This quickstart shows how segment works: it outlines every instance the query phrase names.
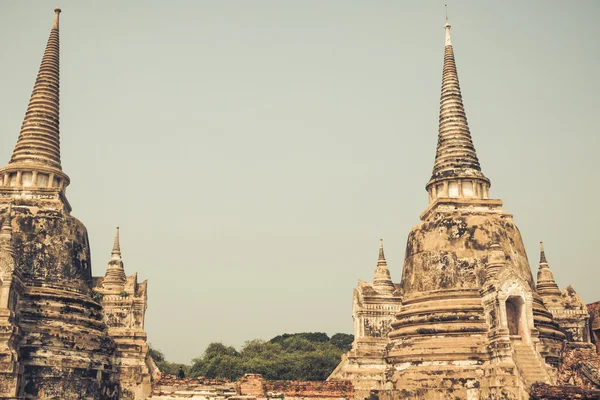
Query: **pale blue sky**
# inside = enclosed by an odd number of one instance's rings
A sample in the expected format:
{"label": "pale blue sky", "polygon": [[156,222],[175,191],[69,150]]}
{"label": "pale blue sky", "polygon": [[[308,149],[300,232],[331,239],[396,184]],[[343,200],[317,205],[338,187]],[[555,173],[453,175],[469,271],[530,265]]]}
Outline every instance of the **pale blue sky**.
{"label": "pale blue sky", "polygon": [[[314,0],[160,1],[61,1],[61,108],[62,165],[72,182],[67,192],[75,215],[86,224],[91,239],[94,275],[104,274],[116,225],[120,225],[125,270],[150,281],[146,328],[150,341],[172,360],[187,361],[201,354],[208,342],[219,341],[238,346],[245,340],[298,331],[352,332],[351,298],[358,279],[370,280],[375,269],[379,236],[383,238],[393,279],[399,281],[407,234],[428,204],[424,186],[430,176],[435,152],[444,39],[444,1],[427,2]],[[491,197],[502,198],[520,228],[535,275],[539,240],[544,240],[550,265],[561,288],[571,283],[587,303],[600,299],[598,184],[600,61],[600,2],[512,1],[497,2],[461,1],[448,4],[455,52],[468,119],[484,173],[492,180]],[[44,1],[3,3],[3,21],[0,25],[0,159],[8,160],[15,143],[52,22],[54,4]]]}

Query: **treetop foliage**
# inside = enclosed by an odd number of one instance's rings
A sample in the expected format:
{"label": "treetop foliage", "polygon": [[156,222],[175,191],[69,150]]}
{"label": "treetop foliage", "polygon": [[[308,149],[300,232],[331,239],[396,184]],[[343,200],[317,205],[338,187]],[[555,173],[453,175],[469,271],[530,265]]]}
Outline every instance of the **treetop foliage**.
{"label": "treetop foliage", "polygon": [[[318,332],[279,335],[268,341],[255,339],[246,342],[239,351],[232,347],[218,342],[209,344],[201,356],[192,360],[192,365],[189,369],[189,375],[193,377],[203,376],[211,379],[224,378],[235,380],[247,373],[258,373],[271,380],[325,380],[340,362],[342,354],[350,350],[353,340],[353,335],[338,333],[329,338],[327,334]],[[161,364],[167,363],[160,351],[152,350],[151,354],[163,357]],[[180,364],[169,363],[169,371]]]}

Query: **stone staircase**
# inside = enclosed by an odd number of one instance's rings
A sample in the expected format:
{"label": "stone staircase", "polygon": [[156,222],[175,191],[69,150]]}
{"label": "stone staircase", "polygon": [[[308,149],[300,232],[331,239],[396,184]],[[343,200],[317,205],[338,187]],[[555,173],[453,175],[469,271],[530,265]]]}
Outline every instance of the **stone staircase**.
{"label": "stone staircase", "polygon": [[540,355],[536,352],[531,344],[524,343],[521,341],[512,341],[512,345],[514,350],[514,358],[522,378],[527,386],[531,386],[535,382],[551,383],[550,377],[544,365],[544,363]]}

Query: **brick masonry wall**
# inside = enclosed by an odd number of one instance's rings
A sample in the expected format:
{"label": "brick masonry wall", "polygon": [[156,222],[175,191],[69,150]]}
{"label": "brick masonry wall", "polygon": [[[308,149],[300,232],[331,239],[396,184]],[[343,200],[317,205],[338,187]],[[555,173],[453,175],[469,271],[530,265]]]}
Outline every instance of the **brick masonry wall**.
{"label": "brick masonry wall", "polygon": [[545,384],[537,383],[533,385],[530,395],[531,400],[573,400],[577,399],[586,400],[595,400],[600,399],[600,390],[583,388],[574,386],[552,386]]}
{"label": "brick masonry wall", "polygon": [[265,388],[268,393],[281,393],[286,397],[321,398],[352,398],[354,395],[354,389],[350,381],[265,381]]}

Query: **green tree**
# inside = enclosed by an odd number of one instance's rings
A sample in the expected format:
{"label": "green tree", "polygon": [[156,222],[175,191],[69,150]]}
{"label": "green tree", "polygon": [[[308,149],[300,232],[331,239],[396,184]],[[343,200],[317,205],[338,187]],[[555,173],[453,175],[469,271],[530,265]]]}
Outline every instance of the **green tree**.
{"label": "green tree", "polygon": [[279,343],[291,337],[301,337],[309,341],[314,342],[327,342],[330,340],[327,334],[322,332],[305,332],[303,333],[285,334],[279,335],[275,337],[270,340],[271,343]]}
{"label": "green tree", "polygon": [[210,359],[222,356],[231,356],[235,357],[239,355],[236,349],[232,346],[227,346],[220,342],[214,342],[210,343],[204,353],[204,359]]}
{"label": "green tree", "polygon": [[349,348],[353,339],[352,335],[342,334],[336,334],[330,339],[325,333],[299,333],[297,334],[282,334],[266,342],[262,340],[252,340],[245,343],[239,352],[235,348],[219,343],[213,343],[209,344],[202,356],[194,359],[190,372],[191,376],[205,376],[209,378],[226,378],[234,380],[240,377],[245,373],[261,373],[266,379],[281,380],[325,380],[340,361],[342,354]]}
{"label": "green tree", "polygon": [[348,351],[352,348],[352,344],[354,340],[354,336],[351,334],[340,333],[336,333],[331,337],[330,342],[331,343],[343,350]]}

